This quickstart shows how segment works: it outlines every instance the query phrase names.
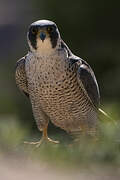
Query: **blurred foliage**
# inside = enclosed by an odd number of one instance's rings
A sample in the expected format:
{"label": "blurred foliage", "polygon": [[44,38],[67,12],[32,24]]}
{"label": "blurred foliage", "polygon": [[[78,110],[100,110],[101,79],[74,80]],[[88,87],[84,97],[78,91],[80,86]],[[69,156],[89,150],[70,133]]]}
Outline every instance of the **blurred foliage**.
{"label": "blurred foliage", "polygon": [[[37,161],[41,160],[49,162],[58,167],[64,167],[62,166],[69,167],[85,167],[91,165],[98,165],[96,164],[107,166],[106,165],[120,167],[120,128],[118,120],[116,126],[110,121],[100,121],[99,128],[100,134],[97,139],[92,138],[83,136],[80,136],[79,141],[74,142],[72,138],[70,140],[69,136],[65,136],[62,134],[49,132],[49,136],[55,139],[60,141],[60,144],[54,145],[56,144],[48,143],[49,144],[43,143],[38,149],[33,145],[24,144],[24,140],[34,141],[38,141],[40,138],[40,134],[35,134],[30,135],[30,133],[27,129],[20,125],[20,124],[16,117],[12,117],[8,116],[9,117],[1,117],[0,120],[1,124],[0,125],[0,140],[1,152],[3,155],[8,154],[12,154],[17,156],[22,155],[32,159],[36,159]],[[114,110],[114,113],[117,114],[116,110]]]}

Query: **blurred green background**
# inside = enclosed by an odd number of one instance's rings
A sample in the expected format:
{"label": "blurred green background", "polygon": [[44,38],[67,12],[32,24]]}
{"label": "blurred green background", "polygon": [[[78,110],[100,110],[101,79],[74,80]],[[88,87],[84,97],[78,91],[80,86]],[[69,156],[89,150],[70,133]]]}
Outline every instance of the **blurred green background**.
{"label": "blurred green background", "polygon": [[[32,114],[31,106],[28,99],[20,93],[15,83],[15,67],[16,61],[27,53],[28,47],[26,37],[28,26],[33,22],[40,19],[48,19],[56,22],[61,33],[61,36],[73,53],[87,61],[90,64],[94,71],[100,88],[101,100],[101,107],[117,120],[119,120],[120,112],[119,113],[120,99],[120,23],[119,21],[120,1],[104,0],[97,1],[95,0],[78,0],[74,1],[70,0],[59,0],[61,1],[53,0],[15,0],[1,0],[0,3],[0,125],[2,129],[1,135],[6,134],[5,140],[9,141],[9,138],[17,137],[17,133],[15,129],[19,124],[21,128],[19,134],[23,129],[23,135],[25,130],[34,133],[38,133]],[[55,132],[57,131],[51,126],[50,131]],[[10,132],[7,130],[11,128]],[[18,123],[16,126],[15,122]]]}

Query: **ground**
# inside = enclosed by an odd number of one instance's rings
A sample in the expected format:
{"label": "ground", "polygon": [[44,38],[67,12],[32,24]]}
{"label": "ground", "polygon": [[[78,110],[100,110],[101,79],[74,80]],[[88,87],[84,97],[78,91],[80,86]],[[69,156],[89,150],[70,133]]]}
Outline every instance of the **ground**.
{"label": "ground", "polygon": [[4,157],[0,158],[0,174],[1,180],[25,180],[41,179],[48,180],[74,180],[99,180],[103,179],[108,180],[118,180],[120,179],[119,177],[120,173],[115,173],[113,169],[112,168],[108,169],[110,168],[105,169],[101,167],[100,168],[92,167],[90,171],[89,168],[89,167],[86,169],[78,169],[80,168],[73,169],[75,168],[71,169],[65,168],[67,169],[62,168],[58,168],[47,163],[43,162],[36,162],[29,159],[29,160],[25,158],[21,157],[12,159],[6,157],[2,158]]}

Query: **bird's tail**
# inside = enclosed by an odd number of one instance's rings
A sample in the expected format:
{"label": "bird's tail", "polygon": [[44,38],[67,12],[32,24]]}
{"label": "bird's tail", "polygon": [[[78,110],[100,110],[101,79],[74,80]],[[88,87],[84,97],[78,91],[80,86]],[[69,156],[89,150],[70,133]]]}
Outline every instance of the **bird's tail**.
{"label": "bird's tail", "polygon": [[110,120],[116,127],[117,124],[115,120],[110,117],[107,113],[100,108],[98,110],[100,114],[104,115],[107,119],[108,120]]}

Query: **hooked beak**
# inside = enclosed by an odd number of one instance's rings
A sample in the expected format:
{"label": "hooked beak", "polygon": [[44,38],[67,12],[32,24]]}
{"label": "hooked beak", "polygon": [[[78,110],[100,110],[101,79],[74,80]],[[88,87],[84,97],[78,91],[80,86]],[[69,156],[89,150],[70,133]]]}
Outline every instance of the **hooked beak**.
{"label": "hooked beak", "polygon": [[40,32],[40,38],[42,41],[43,43],[44,39],[45,41],[46,35],[44,32]]}

